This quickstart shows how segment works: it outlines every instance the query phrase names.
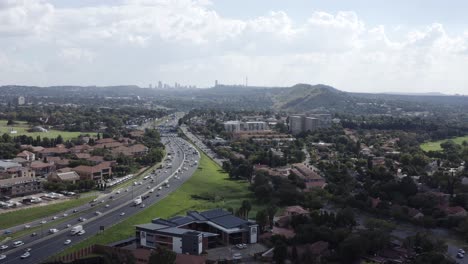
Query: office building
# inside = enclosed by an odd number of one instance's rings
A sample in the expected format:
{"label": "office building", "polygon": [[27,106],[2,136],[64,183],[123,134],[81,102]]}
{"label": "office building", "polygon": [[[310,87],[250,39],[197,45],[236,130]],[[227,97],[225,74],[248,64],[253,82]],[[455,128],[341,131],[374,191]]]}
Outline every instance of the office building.
{"label": "office building", "polygon": [[257,243],[257,235],[258,225],[254,223],[235,216],[229,212],[222,209],[214,209],[202,212],[194,211],[187,212],[187,216],[177,216],[166,220],[157,218],[150,223],[136,226],[136,241],[138,247],[151,248],[164,247],[178,253],[198,255],[207,249],[216,247],[219,245],[229,245],[253,243]]}
{"label": "office building", "polygon": [[292,134],[296,135],[302,132],[313,131],[323,128],[327,128],[331,127],[332,123],[331,114],[311,114],[307,116],[302,114],[298,115],[293,115],[289,116],[289,129]]}

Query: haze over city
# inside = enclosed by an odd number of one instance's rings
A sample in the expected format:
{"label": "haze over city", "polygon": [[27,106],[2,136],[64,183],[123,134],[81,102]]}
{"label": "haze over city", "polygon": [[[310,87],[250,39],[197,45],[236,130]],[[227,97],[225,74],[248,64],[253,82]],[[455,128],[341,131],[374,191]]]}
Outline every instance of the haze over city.
{"label": "haze over city", "polygon": [[111,85],[134,84],[144,87],[159,81],[212,88],[215,79],[224,84],[244,84],[246,76],[252,86],[290,86],[297,83],[326,84],[349,92],[440,92],[450,94],[467,94],[468,28],[463,10],[468,7],[465,1],[404,1],[310,1],[240,1],[176,0],[75,1],[67,0],[46,1],[38,0],[25,1],[1,0],[0,5],[0,85],[14,84],[43,86],[60,85]]}

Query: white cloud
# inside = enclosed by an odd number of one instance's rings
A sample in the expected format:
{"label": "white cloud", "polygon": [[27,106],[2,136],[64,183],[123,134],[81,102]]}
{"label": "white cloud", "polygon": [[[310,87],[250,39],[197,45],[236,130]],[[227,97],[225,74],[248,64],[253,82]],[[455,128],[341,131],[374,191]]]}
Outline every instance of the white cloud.
{"label": "white cloud", "polygon": [[[211,85],[214,78],[226,83],[241,82],[247,74],[252,83],[267,85],[290,85],[298,82],[323,83],[335,85],[344,90],[365,91],[406,91],[416,86],[421,92],[444,88],[448,92],[467,93],[468,76],[462,70],[468,66],[468,33],[454,36],[449,35],[442,24],[435,23],[422,28],[409,28],[404,25],[368,26],[355,12],[338,12],[334,14],[319,11],[313,12],[305,22],[295,21],[294,15],[281,11],[273,11],[265,15],[245,20],[233,19],[222,16],[213,10],[213,2],[204,0],[127,0],[117,5],[74,8],[58,8],[45,1],[37,0],[22,1],[0,0],[0,39],[5,40],[0,43],[0,79],[12,83],[16,77],[18,83],[53,85],[62,82],[73,84],[104,84],[134,83],[142,85],[159,80],[193,83],[201,86]],[[106,72],[104,76],[90,72]],[[81,70],[82,64],[86,64],[87,70]],[[387,34],[388,27],[392,37]]]}

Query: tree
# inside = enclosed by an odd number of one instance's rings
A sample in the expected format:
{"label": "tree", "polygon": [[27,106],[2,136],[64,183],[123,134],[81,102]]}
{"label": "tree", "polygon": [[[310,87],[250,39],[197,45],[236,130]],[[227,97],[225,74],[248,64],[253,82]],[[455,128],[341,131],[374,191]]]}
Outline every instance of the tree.
{"label": "tree", "polygon": [[11,119],[10,118],[7,122],[7,126],[11,126],[14,125],[14,121]]}
{"label": "tree", "polygon": [[274,225],[273,220],[275,215],[278,209],[275,205],[271,204],[267,207],[267,212],[269,220],[270,228],[273,228],[273,223]]}
{"label": "tree", "polygon": [[255,220],[256,220],[256,222],[259,226],[260,227],[260,231],[262,232],[266,229],[265,228],[269,223],[269,219],[268,214],[266,210],[261,210],[257,212]]}
{"label": "tree", "polygon": [[174,253],[174,252],[161,247],[159,247],[151,253],[149,260],[149,264],[163,264],[161,263],[168,264],[174,264],[176,260],[176,253]]}
{"label": "tree", "polygon": [[287,257],[287,245],[282,241],[278,241],[275,245],[273,252],[273,260],[276,262],[274,263],[280,264],[284,263]]}
{"label": "tree", "polygon": [[241,209],[243,213],[245,219],[248,219],[248,215],[252,207],[250,201],[248,200],[243,200],[242,203]]}

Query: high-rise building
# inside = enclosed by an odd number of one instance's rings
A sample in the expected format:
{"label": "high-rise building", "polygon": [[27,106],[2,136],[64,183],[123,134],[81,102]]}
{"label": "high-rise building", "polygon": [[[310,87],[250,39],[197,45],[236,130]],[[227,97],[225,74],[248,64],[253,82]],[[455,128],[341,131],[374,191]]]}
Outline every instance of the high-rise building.
{"label": "high-rise building", "polygon": [[218,80],[215,80],[215,87],[219,86],[218,85]]}
{"label": "high-rise building", "polygon": [[20,95],[17,99],[17,104],[20,105],[24,105],[25,103],[25,97],[21,96]]}
{"label": "high-rise building", "polygon": [[161,81],[158,81],[158,89],[162,89],[163,87],[163,85]]}
{"label": "high-rise building", "polygon": [[292,134],[296,135],[302,132],[311,131],[321,128],[327,128],[331,127],[332,122],[331,121],[331,114],[312,114],[308,116],[304,115],[295,115],[289,116],[289,129]]}

